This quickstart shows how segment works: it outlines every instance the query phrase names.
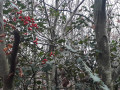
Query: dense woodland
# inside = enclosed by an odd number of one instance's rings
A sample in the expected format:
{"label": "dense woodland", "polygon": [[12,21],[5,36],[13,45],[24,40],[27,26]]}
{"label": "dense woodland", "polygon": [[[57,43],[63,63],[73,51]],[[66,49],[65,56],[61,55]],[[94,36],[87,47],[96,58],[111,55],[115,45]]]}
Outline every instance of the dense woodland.
{"label": "dense woodland", "polygon": [[0,90],[119,90],[120,84],[120,48],[120,0],[0,0],[0,78]]}

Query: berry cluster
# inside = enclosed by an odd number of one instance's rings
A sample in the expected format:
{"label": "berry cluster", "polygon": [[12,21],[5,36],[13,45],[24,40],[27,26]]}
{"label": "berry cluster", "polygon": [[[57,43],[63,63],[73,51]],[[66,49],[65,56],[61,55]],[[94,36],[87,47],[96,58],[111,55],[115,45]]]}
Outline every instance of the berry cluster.
{"label": "berry cluster", "polygon": [[[42,62],[42,64],[46,64],[46,63],[48,60],[47,59],[43,59]],[[49,55],[51,56],[55,56],[56,55],[52,52],[51,51]]]}
{"label": "berry cluster", "polygon": [[[31,31],[33,27],[34,29],[34,26],[37,30],[38,28],[38,26],[35,22],[33,18],[30,18],[30,16],[22,16],[22,10],[20,10],[20,11],[16,13],[19,15],[18,19],[20,19],[23,23],[24,25],[28,25],[28,30],[30,30]],[[3,19],[4,23],[7,23],[3,26],[7,26],[5,25],[7,24],[14,29],[15,29],[15,26],[6,22],[8,21],[4,19],[4,21]],[[14,17],[13,20],[15,23],[17,21],[16,17]]]}
{"label": "berry cluster", "polygon": [[37,43],[38,39],[38,38],[37,38],[32,42],[36,44],[39,44]]}
{"label": "berry cluster", "polygon": [[[22,10],[18,11],[20,12],[15,12],[16,15],[17,13],[18,18],[15,17],[12,19],[15,23],[18,19],[19,20],[23,23],[23,25],[28,27],[29,28],[27,29],[31,31],[33,28],[38,29],[38,25],[35,23],[34,18],[32,18],[29,16],[23,16],[22,14]],[[13,29],[15,29],[18,28],[14,25],[8,22],[8,19],[5,19],[3,20],[5,24],[4,25],[5,28],[7,24],[9,26]],[[37,44],[38,38],[37,38],[32,42],[35,43],[37,46],[38,42]],[[1,34],[0,37],[1,37],[5,36]],[[3,50],[6,51],[8,50],[5,50],[9,48],[7,48]],[[24,33],[24,35],[27,35],[27,33]],[[0,42],[3,42],[3,40],[0,40]]]}
{"label": "berry cluster", "polygon": [[50,56],[54,56],[54,53],[52,52],[50,52]]}
{"label": "berry cluster", "polygon": [[[32,30],[32,29],[34,26],[37,30],[38,28],[38,27],[33,18],[31,18],[28,16],[27,16],[24,17],[20,15],[18,18],[25,24],[23,25],[28,25],[29,24],[28,30]],[[18,11],[17,14],[22,14],[22,13],[21,9],[19,13]]]}
{"label": "berry cluster", "polygon": [[43,59],[42,64],[45,64],[47,60],[48,59]]}
{"label": "berry cluster", "polygon": [[18,13],[17,11],[17,14],[22,14],[22,10],[21,9]]}

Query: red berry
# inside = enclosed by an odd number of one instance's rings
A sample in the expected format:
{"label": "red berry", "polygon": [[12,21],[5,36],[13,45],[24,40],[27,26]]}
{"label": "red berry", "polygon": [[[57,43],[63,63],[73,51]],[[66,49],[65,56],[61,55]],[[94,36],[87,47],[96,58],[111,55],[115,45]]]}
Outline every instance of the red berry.
{"label": "red berry", "polygon": [[45,64],[47,62],[43,61],[42,60],[42,64]]}
{"label": "red berry", "polygon": [[28,30],[32,30],[32,28],[28,27]]}
{"label": "red berry", "polygon": [[35,23],[35,21],[31,21],[34,23]]}
{"label": "red berry", "polygon": [[38,29],[38,27],[35,28]]}
{"label": "red berry", "polygon": [[24,19],[21,19],[21,21],[24,21]]}
{"label": "red berry", "polygon": [[28,19],[31,19],[29,18],[31,17],[27,16]]}
{"label": "red berry", "polygon": [[38,40],[38,38],[35,39]]}
{"label": "red berry", "polygon": [[24,25],[27,25],[29,23],[26,21],[24,21]]}
{"label": "red berry", "polygon": [[20,14],[20,12],[17,12],[17,14]]}
{"label": "red berry", "polygon": [[34,24],[34,27],[37,27],[37,24]]}
{"label": "red berry", "polygon": [[34,18],[31,19],[34,20]]}
{"label": "red berry", "polygon": [[13,19],[14,23],[16,20],[15,16]]}
{"label": "red berry", "polygon": [[20,14],[22,14],[22,10],[20,10]]}
{"label": "red berry", "polygon": [[34,23],[32,23],[32,26],[34,26]]}
{"label": "red berry", "polygon": [[19,19],[22,19],[22,16],[19,16]]}
{"label": "red berry", "polygon": [[33,27],[31,24],[30,27]]}
{"label": "red berry", "polygon": [[23,17],[26,19],[24,20],[27,20],[27,16]]}
{"label": "red berry", "polygon": [[27,33],[24,33],[24,35],[27,35]]}
{"label": "red berry", "polygon": [[22,14],[22,10],[21,9],[18,13],[17,11],[17,14]]}
{"label": "red berry", "polygon": [[7,22],[5,19],[2,21]]}
{"label": "red berry", "polygon": [[47,59],[42,59],[45,61],[47,61]]}
{"label": "red berry", "polygon": [[28,19],[29,22],[31,22],[31,19]]}
{"label": "red berry", "polygon": [[36,43],[38,41],[34,40],[33,42]]}

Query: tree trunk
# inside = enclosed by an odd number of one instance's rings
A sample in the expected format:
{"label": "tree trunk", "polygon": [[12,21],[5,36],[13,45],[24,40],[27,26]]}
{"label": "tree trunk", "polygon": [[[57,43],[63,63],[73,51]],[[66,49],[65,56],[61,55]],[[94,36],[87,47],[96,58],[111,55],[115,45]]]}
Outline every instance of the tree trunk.
{"label": "tree trunk", "polygon": [[[0,75],[3,79],[3,90],[10,90],[12,89],[8,89],[7,85],[8,86],[7,84],[10,84],[10,82],[6,84],[6,81],[9,73],[9,69],[8,60],[7,60],[5,52],[3,50],[5,47],[5,37],[2,37],[1,35],[0,40],[2,40],[0,43]],[[3,0],[0,0],[0,35],[3,34],[4,34],[4,30],[3,19]]]}
{"label": "tree trunk", "polygon": [[112,73],[111,68],[110,55],[109,42],[108,38],[107,34],[108,36],[106,29],[106,8],[105,10],[106,6],[106,0],[95,0],[94,9],[94,14],[95,30],[97,44],[97,48],[99,51],[97,55],[97,61],[99,68],[98,67],[99,71],[99,74],[102,79],[106,85],[111,89],[109,90],[113,90],[112,81],[112,75],[111,77]]}
{"label": "tree trunk", "polygon": [[3,79],[3,90],[14,90],[13,84],[14,80],[15,71],[16,67],[16,58],[19,45],[20,41],[20,38],[19,31],[15,30],[13,31],[14,37],[14,42],[12,52],[9,60],[10,62],[10,66],[8,63],[8,58],[7,60],[6,55],[4,51],[5,45],[5,37],[1,35],[4,34],[4,30],[3,19],[3,0],[0,0],[0,41],[1,39],[0,46],[0,75]]}

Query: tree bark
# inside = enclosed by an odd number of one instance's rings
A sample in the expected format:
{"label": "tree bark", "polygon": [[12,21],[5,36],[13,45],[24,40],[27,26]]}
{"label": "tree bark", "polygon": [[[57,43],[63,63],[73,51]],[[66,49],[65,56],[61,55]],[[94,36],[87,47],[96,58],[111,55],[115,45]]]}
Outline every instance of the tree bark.
{"label": "tree bark", "polygon": [[[8,62],[6,58],[5,52],[3,50],[5,47],[5,37],[0,37],[0,41],[1,40],[4,42],[0,42],[0,76],[2,77],[6,75],[7,75],[9,70],[8,69]],[[3,34],[4,34],[4,28],[3,25],[4,27],[3,22],[3,1],[1,0],[0,3],[0,35]]]}
{"label": "tree bark", "polygon": [[16,68],[16,58],[17,54],[20,41],[20,38],[19,31],[15,30],[13,31],[14,37],[14,41],[11,55],[9,59],[10,63],[8,65],[8,58],[7,60],[6,55],[4,51],[5,45],[5,37],[1,35],[4,34],[4,30],[3,19],[3,0],[0,0],[0,41],[1,39],[0,44],[0,75],[3,79],[3,90],[14,90],[14,86],[13,88],[14,84],[13,86],[15,72]]}
{"label": "tree bark", "polygon": [[[0,37],[0,40],[2,40],[0,43],[0,75],[3,79],[3,90],[10,90],[12,89],[8,89],[6,82],[7,76],[8,78],[9,70],[8,60],[7,60],[5,52],[3,50],[5,47],[5,37]],[[3,23],[4,25],[3,20],[3,0],[0,0],[0,35],[3,34],[4,34],[4,26]],[[8,85],[10,83],[9,81]]]}
{"label": "tree bark", "polygon": [[106,85],[111,89],[109,90],[113,90],[112,79],[112,75],[111,77],[112,73],[111,68],[110,55],[109,42],[108,38],[107,34],[108,36],[106,29],[106,0],[95,0],[94,7],[94,14],[95,30],[97,44],[97,48],[99,51],[97,55],[97,61],[99,68],[98,67],[99,71],[99,74],[102,79]]}

